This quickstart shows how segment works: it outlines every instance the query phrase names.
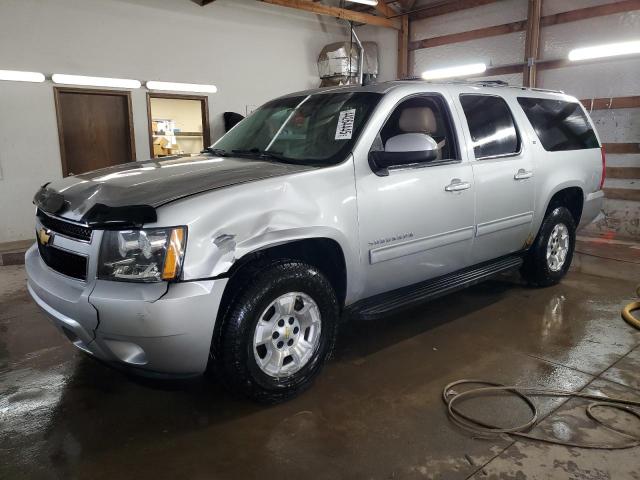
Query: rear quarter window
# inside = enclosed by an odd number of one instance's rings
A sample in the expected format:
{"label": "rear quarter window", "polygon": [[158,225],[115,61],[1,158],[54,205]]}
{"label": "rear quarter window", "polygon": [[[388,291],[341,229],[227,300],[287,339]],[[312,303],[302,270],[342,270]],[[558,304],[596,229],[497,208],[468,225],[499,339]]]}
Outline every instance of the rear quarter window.
{"label": "rear quarter window", "polygon": [[578,103],[559,100],[523,97],[519,97],[518,102],[529,120],[545,150],[550,151],[561,151],[599,148],[597,137],[586,115]]}

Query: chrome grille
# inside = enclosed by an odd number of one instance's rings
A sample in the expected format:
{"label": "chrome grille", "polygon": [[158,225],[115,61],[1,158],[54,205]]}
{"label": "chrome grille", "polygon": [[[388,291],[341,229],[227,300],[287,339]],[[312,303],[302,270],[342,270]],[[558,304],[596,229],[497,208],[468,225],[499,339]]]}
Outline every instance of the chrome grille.
{"label": "chrome grille", "polygon": [[85,226],[79,225],[61,220],[57,218],[51,217],[40,210],[38,210],[37,215],[41,223],[44,227],[64,236],[84,241],[90,241],[92,232],[90,228]]}

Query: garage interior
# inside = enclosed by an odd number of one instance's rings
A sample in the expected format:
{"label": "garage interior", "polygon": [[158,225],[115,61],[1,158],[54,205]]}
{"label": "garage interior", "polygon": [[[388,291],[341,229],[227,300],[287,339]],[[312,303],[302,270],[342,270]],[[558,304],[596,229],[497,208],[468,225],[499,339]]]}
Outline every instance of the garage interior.
{"label": "garage interior", "polygon": [[[0,478],[239,478],[284,477],[379,479],[403,478],[638,479],[640,448],[578,448],[506,434],[481,436],[453,424],[442,397],[445,385],[463,379],[640,400],[640,332],[622,320],[620,311],[636,298],[640,278],[640,51],[574,62],[568,52],[581,47],[640,41],[640,0],[55,0],[3,0],[0,4],[0,442]],[[459,81],[502,82],[515,86],[562,91],[579,99],[589,113],[607,153],[603,212],[594,223],[579,231],[571,270],[558,286],[530,289],[515,272],[380,319],[343,318],[333,357],[310,389],[289,402],[266,407],[235,397],[217,383],[204,378],[176,381],[141,379],[107,367],[76,349],[57,331],[27,293],[24,254],[34,242],[34,193],[47,182],[120,163],[198,153],[221,137],[236,121],[271,99],[292,92],[324,86],[420,78],[424,72],[440,68],[480,64],[482,68]],[[533,398],[539,414],[531,435],[568,444],[619,444],[640,435],[640,409],[605,414],[611,423],[631,436],[622,438],[587,416],[585,398],[541,395]],[[526,404],[509,394],[461,401],[463,412],[493,425],[520,425],[531,416]]]}

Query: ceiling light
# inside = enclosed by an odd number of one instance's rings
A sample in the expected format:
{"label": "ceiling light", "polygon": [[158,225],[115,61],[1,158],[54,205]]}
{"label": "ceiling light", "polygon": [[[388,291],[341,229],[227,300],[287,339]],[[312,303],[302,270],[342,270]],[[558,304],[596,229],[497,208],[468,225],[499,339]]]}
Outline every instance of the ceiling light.
{"label": "ceiling light", "polygon": [[570,51],[568,58],[572,61],[584,60],[591,59],[640,53],[640,41],[631,41],[627,42],[623,42],[575,49]]}
{"label": "ceiling light", "polygon": [[0,80],[11,81],[35,82],[40,83],[45,81],[45,75],[41,73],[37,72],[17,71],[4,70],[0,70]]}
{"label": "ceiling light", "polygon": [[375,6],[378,4],[378,0],[347,0],[347,1],[355,3],[365,4],[366,5]]}
{"label": "ceiling light", "polygon": [[52,81],[57,84],[104,87],[125,88],[136,89],[141,87],[141,82],[137,80],[102,77],[94,77],[77,75],[57,74],[52,74]]}
{"label": "ceiling light", "polygon": [[218,88],[214,85],[167,82],[157,81],[146,81],[146,87],[151,90],[176,91],[206,93],[216,93]]}
{"label": "ceiling light", "polygon": [[469,64],[437,69],[432,70],[428,70],[422,73],[422,78],[426,80],[438,79],[467,76],[482,73],[486,71],[486,65],[483,63],[477,63],[473,64]]}

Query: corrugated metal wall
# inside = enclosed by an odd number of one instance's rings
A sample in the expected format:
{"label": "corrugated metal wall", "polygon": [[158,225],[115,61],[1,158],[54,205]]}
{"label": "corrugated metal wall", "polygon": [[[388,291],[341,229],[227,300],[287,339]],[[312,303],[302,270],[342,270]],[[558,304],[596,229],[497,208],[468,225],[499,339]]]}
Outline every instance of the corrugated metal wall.
{"label": "corrugated metal wall", "polygon": [[[640,61],[637,57],[586,65],[575,64],[569,67],[538,71],[538,87],[560,89],[581,99],[640,95]],[[541,28],[540,60],[565,59],[571,49],[583,46],[640,39],[640,9],[631,12],[619,13]],[[640,153],[609,153],[607,157],[611,175],[606,182],[605,220],[587,228],[592,233],[610,232],[621,236],[640,238],[640,161]],[[525,31],[414,50],[410,56],[410,65],[415,76],[427,69],[467,63],[485,62],[489,67],[524,62]],[[503,0],[491,4],[411,22],[410,41],[414,41],[524,20],[527,16],[528,0]],[[640,108],[592,110],[592,117],[605,144],[627,144],[622,150],[637,150],[632,144],[640,145]],[[615,2],[599,0],[544,0],[542,15],[550,15],[562,12]],[[504,80],[512,84],[522,85],[522,73],[485,78]]]}

